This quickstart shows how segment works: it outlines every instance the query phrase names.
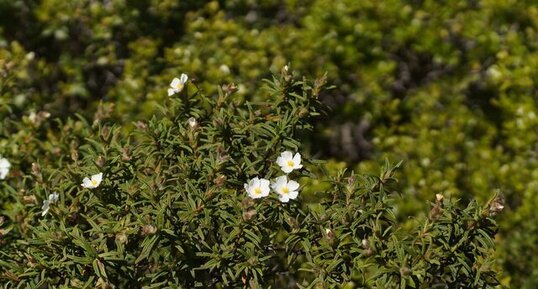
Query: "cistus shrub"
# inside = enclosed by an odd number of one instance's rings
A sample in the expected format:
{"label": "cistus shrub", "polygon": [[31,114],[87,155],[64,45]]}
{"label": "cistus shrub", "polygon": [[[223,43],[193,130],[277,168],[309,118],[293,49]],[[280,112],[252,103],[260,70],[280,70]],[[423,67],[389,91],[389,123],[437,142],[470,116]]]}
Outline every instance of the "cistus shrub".
{"label": "cistus shrub", "polygon": [[[284,68],[282,74],[266,81],[263,91],[266,101],[247,102],[234,94],[237,88],[232,84],[219,86],[216,94],[206,94],[192,82],[187,81],[164,100],[158,113],[150,119],[137,121],[134,131],[127,132],[111,121],[106,113],[96,114],[91,122],[79,117],[62,120],[37,116],[25,122],[11,122],[3,132],[22,130],[27,132],[9,137],[3,147],[3,156],[13,162],[8,175],[2,182],[0,236],[0,283],[3,288],[336,288],[343,285],[347,288],[494,288],[498,283],[492,264],[493,242],[497,227],[492,217],[504,207],[497,195],[482,207],[473,201],[467,206],[438,194],[427,217],[415,219],[412,229],[402,230],[394,210],[395,167],[386,163],[380,174],[370,176],[341,171],[336,174],[322,173],[324,168],[303,149],[299,136],[312,129],[313,120],[322,110],[318,98],[326,81],[325,76],[314,81],[295,78]],[[308,195],[302,192],[316,179],[326,182],[325,188]],[[269,181],[274,191],[268,193]]]}
{"label": "cistus shrub", "polygon": [[[9,103],[11,112],[0,111],[1,120],[42,118],[48,113],[64,121],[75,112],[90,120],[99,108],[128,131],[135,121],[151,117],[167,97],[163,90],[178,70],[187,72],[207,94],[217,93],[215,83],[236,82],[238,87],[237,98],[264,101],[265,94],[258,89],[258,81],[290,62],[292,69],[300,74],[313,75],[328,72],[328,82],[335,86],[331,92],[320,94],[320,100],[332,108],[331,113],[316,123],[314,131],[301,137],[302,143],[314,155],[329,160],[324,168],[334,173],[344,166],[363,172],[379,170],[380,159],[403,160],[405,164],[398,172],[400,181],[395,185],[407,198],[396,198],[396,217],[403,221],[412,215],[425,214],[429,200],[438,192],[467,202],[476,198],[484,203],[499,188],[506,197],[506,209],[499,219],[497,267],[502,268],[501,283],[515,288],[534,289],[538,287],[538,244],[538,222],[534,209],[538,202],[537,105],[536,101],[538,13],[535,1],[455,0],[444,1],[360,0],[245,0],[217,1],[141,0],[135,1],[113,0],[102,1],[86,0],[0,0],[0,62],[13,70],[11,89],[2,91],[1,104]],[[15,131],[21,139],[35,137],[27,130]],[[99,106],[99,102],[114,103],[114,110]],[[6,133],[0,153],[8,150]],[[314,181],[306,190],[320,189]],[[46,135],[48,131],[41,129],[35,133]]]}

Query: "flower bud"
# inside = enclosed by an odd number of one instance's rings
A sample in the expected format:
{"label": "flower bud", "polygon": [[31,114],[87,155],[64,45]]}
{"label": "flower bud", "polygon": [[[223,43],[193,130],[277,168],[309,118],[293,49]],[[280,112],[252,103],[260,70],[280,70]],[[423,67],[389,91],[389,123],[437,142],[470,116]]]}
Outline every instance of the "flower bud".
{"label": "flower bud", "polygon": [[105,166],[106,162],[105,158],[103,157],[105,156],[100,155],[97,157],[96,164],[99,168],[103,168]]}
{"label": "flower bud", "polygon": [[489,214],[492,216],[494,216],[501,212],[504,208],[504,199],[500,197],[495,197],[491,202],[489,206]]}
{"label": "flower bud", "polygon": [[32,163],[31,171],[34,176],[39,176],[41,174],[41,170],[40,165],[34,162],[35,163]]}
{"label": "flower bud", "polygon": [[402,277],[406,277],[410,275],[412,272],[409,268],[405,267],[401,267],[403,268],[400,268],[400,274]]}
{"label": "flower bud", "polygon": [[222,175],[219,175],[218,177],[213,180],[214,184],[220,187],[224,184],[226,180],[226,176]]}
{"label": "flower bud", "polygon": [[229,84],[226,84],[222,86],[222,91],[228,95],[229,95],[237,91],[238,89],[238,87],[233,83]]}
{"label": "flower bud", "polygon": [[127,239],[127,235],[123,232],[119,232],[121,233],[117,233],[115,237],[115,240],[119,243],[123,244],[127,243],[128,237]]}
{"label": "flower bud", "polygon": [[156,233],[157,232],[157,228],[155,226],[147,224],[142,227],[142,234],[145,235],[152,235]]}
{"label": "flower bud", "polygon": [[189,126],[192,130],[194,130],[198,127],[198,123],[196,119],[194,117],[190,117],[187,121]]}
{"label": "flower bud", "polygon": [[130,154],[130,151],[128,147],[124,147],[121,149],[122,155],[122,161],[130,161],[132,158]]}
{"label": "flower bud", "polygon": [[37,199],[36,199],[35,195],[25,195],[27,196],[23,196],[23,202],[26,204],[35,204],[37,203]]}
{"label": "flower bud", "polygon": [[101,131],[101,138],[106,141],[109,140],[110,134],[111,136],[110,132],[111,132],[109,127],[108,126],[104,126]]}
{"label": "flower bud", "polygon": [[334,231],[330,230],[332,229],[326,228],[325,229],[325,233],[326,237],[329,242],[330,243],[332,244],[334,240],[335,235]]}
{"label": "flower bud", "polygon": [[146,131],[148,127],[147,124],[142,121],[138,121],[136,122],[135,123],[135,127],[140,130],[145,131]]}
{"label": "flower bud", "polygon": [[254,209],[250,209],[252,210],[249,210],[243,213],[243,219],[248,222],[249,221],[254,217],[257,215],[257,211]]}

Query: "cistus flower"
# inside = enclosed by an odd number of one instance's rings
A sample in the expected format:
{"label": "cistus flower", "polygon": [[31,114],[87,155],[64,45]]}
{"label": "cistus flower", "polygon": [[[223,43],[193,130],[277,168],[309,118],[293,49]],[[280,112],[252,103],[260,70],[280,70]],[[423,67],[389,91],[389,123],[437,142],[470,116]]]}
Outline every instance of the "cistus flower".
{"label": "cistus flower", "polygon": [[168,90],[168,96],[172,96],[173,94],[178,93],[182,91],[188,79],[188,77],[186,74],[182,73],[180,77],[181,78],[174,78],[170,84],[171,89],[170,87]]}
{"label": "cistus flower", "polygon": [[284,151],[277,159],[277,163],[281,168],[283,172],[287,174],[291,172],[295,169],[300,169],[302,168],[301,161],[301,156],[298,152],[294,155],[289,151]]}
{"label": "cistus flower", "polygon": [[287,176],[279,176],[271,186],[274,191],[279,195],[279,198],[281,202],[286,203],[291,199],[295,199],[298,195],[299,184],[295,181],[291,180],[288,181]]}
{"label": "cistus flower", "polygon": [[9,172],[11,165],[11,163],[5,158],[0,158],[0,178],[1,180],[5,179]]}
{"label": "cistus flower", "polygon": [[50,205],[58,201],[59,197],[58,193],[54,192],[55,193],[49,194],[48,199],[43,201],[42,210],[42,211],[41,215],[44,216],[47,214],[50,208]]}
{"label": "cistus flower", "polygon": [[92,175],[91,178],[86,177],[83,179],[83,183],[81,185],[82,187],[91,189],[96,188],[99,186],[102,180],[103,173],[97,173],[99,174]]}
{"label": "cistus flower", "polygon": [[249,182],[244,184],[244,187],[249,196],[253,199],[255,199],[265,197],[269,195],[270,191],[270,186],[269,188],[270,183],[269,180],[264,179],[260,179],[256,177],[252,179]]}

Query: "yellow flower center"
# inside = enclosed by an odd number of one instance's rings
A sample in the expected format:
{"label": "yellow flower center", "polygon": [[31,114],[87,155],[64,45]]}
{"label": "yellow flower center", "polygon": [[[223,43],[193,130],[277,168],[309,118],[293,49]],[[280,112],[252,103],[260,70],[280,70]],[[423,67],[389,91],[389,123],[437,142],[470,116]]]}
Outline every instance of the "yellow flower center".
{"label": "yellow flower center", "polygon": [[180,83],[178,83],[175,88],[175,89],[179,90],[183,90],[182,89],[184,85]]}
{"label": "yellow flower center", "polygon": [[254,194],[256,195],[260,195],[262,192],[260,188],[258,187],[254,189]]}
{"label": "yellow flower center", "polygon": [[287,163],[287,164],[289,167],[293,167],[294,166],[294,162],[292,160],[288,160]]}
{"label": "yellow flower center", "polygon": [[288,187],[284,187],[281,189],[283,195],[284,194],[288,194],[289,192],[289,191]]}
{"label": "yellow flower center", "polygon": [[97,181],[95,180],[91,180],[91,184],[94,186],[98,185],[97,184]]}

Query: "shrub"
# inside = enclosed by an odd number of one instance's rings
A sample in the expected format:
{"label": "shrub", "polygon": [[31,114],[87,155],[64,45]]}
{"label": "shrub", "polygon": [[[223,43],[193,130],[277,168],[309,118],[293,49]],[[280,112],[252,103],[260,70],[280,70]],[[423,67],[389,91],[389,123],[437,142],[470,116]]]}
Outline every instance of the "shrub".
{"label": "shrub", "polygon": [[11,113],[0,112],[12,120],[44,110],[63,120],[76,112],[91,120],[101,101],[115,103],[110,116],[128,132],[132,121],[152,117],[155,107],[166,99],[166,83],[177,74],[177,68],[188,72],[207,94],[217,93],[214,83],[222,81],[238,83],[237,98],[266,101],[258,88],[258,81],[290,62],[295,73],[313,75],[328,71],[328,82],[336,86],[331,92],[320,95],[320,100],[331,106],[332,113],[315,124],[313,133],[302,135],[303,147],[313,155],[332,159],[324,168],[354,167],[359,172],[380,170],[378,159],[404,160],[396,189],[408,197],[396,199],[398,220],[426,212],[428,202],[438,192],[467,202],[475,198],[484,203],[497,188],[507,197],[506,212],[500,219],[499,258],[503,285],[531,289],[538,286],[538,265],[530,252],[538,253],[537,227],[533,209],[537,201],[536,110],[536,33],[537,13],[534,1],[373,1],[369,0],[261,1],[240,0],[226,1],[126,1],[0,0],[0,60],[8,59],[15,72],[13,85],[1,101],[11,103]]}
{"label": "shrub", "polygon": [[317,173],[319,162],[306,157],[302,169],[291,171],[288,176],[308,186],[310,180],[322,178],[328,182],[326,188],[309,197],[300,193],[299,198],[281,203],[274,193],[264,198],[249,198],[243,185],[254,177],[272,179],[284,174],[276,161],[282,151],[302,151],[299,134],[311,129],[313,119],[320,111],[318,96],[325,82],[325,77],[312,82],[295,79],[284,69],[282,74],[265,83],[266,102],[247,102],[233,94],[235,85],[222,85],[216,94],[207,95],[191,82],[181,92],[165,100],[158,114],[146,122],[138,121],[135,131],[128,133],[112,123],[105,114],[97,114],[92,123],[83,118],[53,121],[43,118],[36,122],[11,124],[22,132],[10,138],[5,156],[13,161],[13,167],[7,179],[2,183],[3,191],[1,242],[0,279],[5,288],[126,288],[260,288],[264,287],[334,288],[339,285],[375,288],[493,288],[497,283],[491,260],[496,225],[492,217],[503,208],[497,196],[482,208],[474,201],[462,209],[454,200],[438,195],[428,218],[416,219],[413,230],[401,230],[392,207],[395,166],[386,165],[379,176],[365,176],[343,171],[333,176]]}

